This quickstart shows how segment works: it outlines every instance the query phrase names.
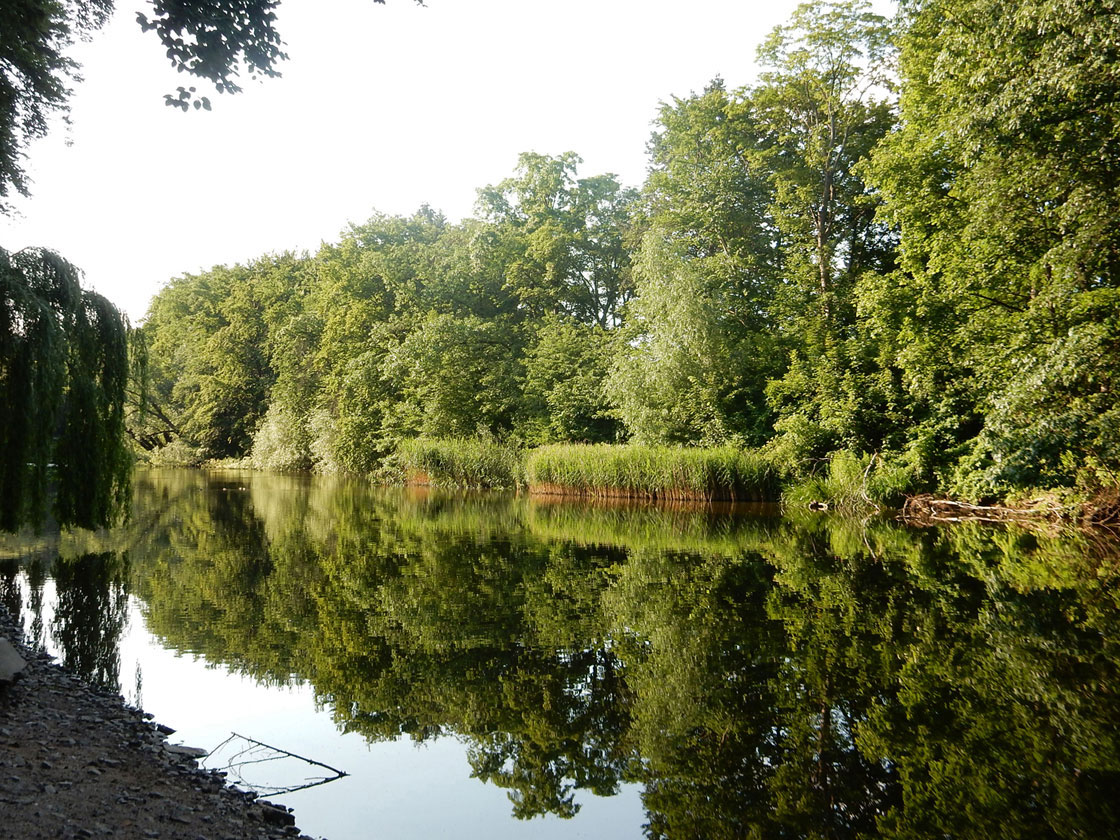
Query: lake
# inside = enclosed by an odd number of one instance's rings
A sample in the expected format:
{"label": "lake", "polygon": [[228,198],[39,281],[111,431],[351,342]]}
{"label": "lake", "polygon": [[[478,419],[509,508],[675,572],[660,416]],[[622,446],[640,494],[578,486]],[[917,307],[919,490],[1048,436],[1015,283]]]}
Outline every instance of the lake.
{"label": "lake", "polygon": [[40,644],[89,681],[112,688],[177,730],[170,740],[212,750],[205,764],[291,808],[305,833],[331,838],[690,838],[1115,837],[1120,827],[1120,544],[1104,535],[964,524],[949,528],[909,529],[886,517],[855,520],[799,511],[603,505],[515,496],[382,488],[324,477],[185,471],[141,471],[130,523],[107,533],[69,533],[0,540],[0,599]]}

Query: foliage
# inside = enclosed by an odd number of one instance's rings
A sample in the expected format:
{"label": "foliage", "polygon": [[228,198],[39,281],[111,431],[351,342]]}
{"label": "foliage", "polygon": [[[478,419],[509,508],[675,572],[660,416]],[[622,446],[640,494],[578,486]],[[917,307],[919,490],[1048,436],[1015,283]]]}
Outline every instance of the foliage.
{"label": "foliage", "polygon": [[252,449],[249,456],[254,469],[286,471],[291,470],[307,470],[311,465],[309,431],[308,425],[279,403],[274,402],[270,405],[263,421],[254,436]]}
{"label": "foliage", "polygon": [[[907,493],[936,492],[990,500],[1046,489],[1110,499],[1120,473],[1115,371],[1120,370],[1115,225],[1117,215],[1116,18],[1098,3],[997,4],[994,0],[912,0],[892,25],[861,0],[804,3],[759,46],[759,81],[734,91],[717,78],[701,92],[662,104],[650,142],[650,173],[639,195],[610,175],[581,176],[577,154],[522,154],[512,175],[479,191],[476,218],[453,224],[426,206],[407,218],[376,215],[310,256],[282,255],[175,280],[154,300],[147,326],[154,423],[132,431],[139,442],[179,437],[208,457],[244,457],[256,444],[260,463],[371,475],[390,469],[392,453],[408,438],[495,438],[519,446],[597,443],[743,448],[775,468],[792,499],[895,504]],[[709,494],[708,477],[674,477],[669,467],[656,477],[619,478],[617,492]],[[758,486],[768,499],[777,491],[768,466]],[[574,449],[612,463],[629,455]]]}
{"label": "foliage", "polygon": [[684,246],[670,244],[658,230],[647,233],[636,269],[638,294],[629,311],[630,320],[606,386],[619,416],[636,441],[649,444],[701,444],[706,446],[765,441],[770,417],[761,401],[761,390],[775,353],[774,341],[765,332],[739,330],[734,301],[728,301],[722,282],[684,254]]}
{"label": "foliage", "polygon": [[825,469],[800,480],[795,480],[782,490],[782,503],[803,506],[820,503],[836,509],[855,512],[879,506],[899,507],[907,495],[917,489],[913,469],[897,458],[887,461],[877,455],[860,456],[846,450],[839,450],[831,454]]}
{"label": "foliage", "polygon": [[383,365],[384,375],[399,386],[401,397],[385,424],[398,435],[420,434],[435,437],[467,436],[479,431],[497,434],[508,431],[512,426],[516,405],[520,367],[516,353],[519,342],[506,321],[433,314],[427,318],[397,346],[390,351]]}
{"label": "foliage", "polygon": [[56,521],[88,528],[104,527],[117,520],[126,508],[131,462],[124,436],[125,390],[130,371],[125,318],[102,296],[81,289],[77,270],[51,251],[30,249],[11,254],[0,250],[0,449],[0,530],[11,531],[26,523],[41,524],[51,494]]}
{"label": "foliage", "polygon": [[605,404],[603,388],[613,346],[611,333],[597,326],[583,325],[569,318],[552,316],[544,319],[525,355],[520,415],[515,426],[517,433],[529,446],[564,441],[611,442],[619,435],[618,424]]}
{"label": "foliage", "polygon": [[528,153],[521,154],[515,176],[479,191],[478,207],[484,219],[494,225],[494,240],[512,256],[505,269],[505,287],[527,315],[565,314],[582,323],[607,328],[617,324],[621,308],[630,295],[627,280],[629,254],[624,244],[634,192],[622,188],[613,174],[577,179],[576,172],[581,159],[571,151],[557,157]]}
{"label": "foliage", "polygon": [[869,172],[885,197],[887,217],[901,228],[902,276],[891,300],[876,296],[868,313],[888,340],[922,421],[913,437],[932,437],[940,450],[942,482],[969,495],[989,498],[1007,493],[1008,487],[1070,485],[1090,456],[1116,463],[1108,432],[1096,431],[1090,413],[1108,418],[1115,409],[1115,393],[1099,372],[1118,366],[1109,313],[1117,284],[1116,239],[1118,137],[1115,51],[1120,32],[1107,4],[1044,3],[1003,5],[982,0],[912,3],[901,42],[903,124],[874,154]]}
{"label": "foliage", "polygon": [[782,256],[772,219],[773,185],[759,157],[764,141],[749,93],[729,94],[718,79],[700,95],[663,105],[650,146],[652,165],[645,191],[650,228],[641,240],[635,256],[635,298],[628,310],[627,342],[620,343],[607,388],[625,426],[637,440],[647,443],[760,444],[770,436],[771,416],[762,395],[767,379],[781,372],[783,361],[771,311],[776,288],[780,285]]}

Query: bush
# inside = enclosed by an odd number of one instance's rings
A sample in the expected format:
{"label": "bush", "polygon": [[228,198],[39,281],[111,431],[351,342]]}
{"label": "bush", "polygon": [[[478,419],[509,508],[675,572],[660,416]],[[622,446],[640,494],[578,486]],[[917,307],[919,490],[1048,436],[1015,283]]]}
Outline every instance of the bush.
{"label": "bush", "polygon": [[807,505],[814,502],[823,502],[834,508],[849,511],[882,506],[895,507],[900,506],[907,495],[915,491],[917,483],[917,471],[911,463],[895,458],[855,453],[841,449],[830,456],[827,470],[808,477],[787,487],[782,494],[783,502],[795,505]]}
{"label": "bush", "polygon": [[180,439],[175,439],[166,445],[142,454],[140,458],[149,465],[153,467],[197,467],[201,465],[204,459],[203,453],[199,448],[191,446]]}
{"label": "bush", "polygon": [[306,418],[275,402],[270,405],[263,421],[254,436],[249,460],[253,468],[259,470],[284,471],[307,470],[311,467],[310,436]]}

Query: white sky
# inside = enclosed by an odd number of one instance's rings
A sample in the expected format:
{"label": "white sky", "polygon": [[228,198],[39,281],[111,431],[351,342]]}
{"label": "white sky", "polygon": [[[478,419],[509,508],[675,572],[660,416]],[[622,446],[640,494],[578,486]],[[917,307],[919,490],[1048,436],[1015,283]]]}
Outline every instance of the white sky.
{"label": "white sky", "polygon": [[520,151],[581,154],[584,176],[613,171],[629,186],[640,186],[646,173],[645,145],[660,101],[698,91],[718,74],[733,88],[754,81],[754,48],[772,27],[787,20],[797,0],[551,0],[430,0],[421,8],[406,0],[284,0],[277,22],[291,60],[281,65],[282,79],[246,83],[239,96],[211,96],[214,111],[186,113],[164,106],[162,95],[189,81],[169,69],[155,33],[142,34],[135,22],[138,0],[120,0],[114,21],[76,52],[85,80],[74,91],[70,131],[60,127],[29,151],[33,199],[15,202],[17,215],[0,219],[0,246],[12,251],[32,244],[53,248],[85,271],[87,283],[139,321],[152,295],[171,277],[284,250],[315,250],[322,240],[333,241],[348,223],[365,221],[373,211],[407,215],[426,202],[455,220],[471,214],[477,189],[511,175]]}

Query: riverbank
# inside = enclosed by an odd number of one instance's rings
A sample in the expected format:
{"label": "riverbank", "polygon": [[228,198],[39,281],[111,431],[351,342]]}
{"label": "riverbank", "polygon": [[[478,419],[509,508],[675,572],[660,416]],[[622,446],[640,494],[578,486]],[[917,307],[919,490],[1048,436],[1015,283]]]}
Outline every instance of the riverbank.
{"label": "riverbank", "polygon": [[96,690],[56,665],[47,654],[25,648],[20,630],[0,605],[0,637],[10,640],[27,664],[12,683],[0,683],[0,805],[4,836],[26,840],[72,840],[106,837],[153,840],[305,840],[287,810],[226,786],[222,774],[198,769],[191,751],[166,743],[171,730],[152,721],[151,716],[125,705],[121,696]]}
{"label": "riverbank", "polygon": [[[486,438],[417,439],[403,441],[371,479],[378,483],[397,483],[463,489],[508,489],[536,496],[593,500],[623,499],[651,503],[727,502],[774,503],[788,507],[855,514],[896,512],[904,522],[916,525],[974,521],[1015,522],[1114,528],[1120,525],[1120,485],[1107,482],[1093,490],[1082,488],[1025,489],[1002,499],[966,500],[941,492],[931,493],[907,464],[875,455],[838,451],[810,472],[793,468],[765,449],[678,447],[629,444],[552,444],[526,449]],[[250,458],[189,464],[207,469],[258,470]]]}

